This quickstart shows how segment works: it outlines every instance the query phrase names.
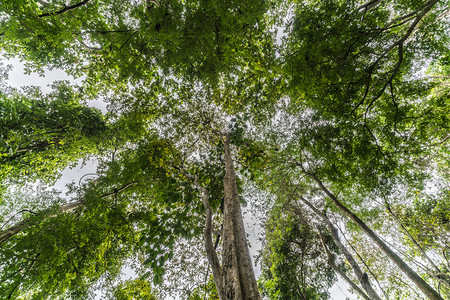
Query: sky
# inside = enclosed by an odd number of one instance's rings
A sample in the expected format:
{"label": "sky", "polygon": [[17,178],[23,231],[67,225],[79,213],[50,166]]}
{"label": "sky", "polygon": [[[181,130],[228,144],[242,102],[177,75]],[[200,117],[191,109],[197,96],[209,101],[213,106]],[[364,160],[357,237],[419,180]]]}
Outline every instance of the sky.
{"label": "sky", "polygon": [[[51,70],[46,69],[43,77],[35,73],[29,75],[25,74],[24,65],[17,59],[12,59],[8,60],[1,60],[5,66],[9,64],[13,67],[9,74],[6,84],[12,87],[19,88],[23,86],[40,86],[43,92],[48,92],[52,89],[50,87],[53,82],[59,80],[68,80],[73,83],[81,83],[80,79],[75,80],[73,77],[69,76],[62,70],[55,69]],[[70,169],[65,169],[61,177],[56,183],[54,187],[59,190],[66,191],[65,185],[74,181],[78,183],[81,178],[83,180],[89,176],[83,177],[87,173],[95,173],[96,169],[96,162],[93,160],[87,163],[83,168],[77,167]],[[243,208],[244,217],[244,221],[251,245],[250,251],[254,261],[256,255],[261,248],[261,244],[257,238],[261,231],[261,226],[253,216],[250,208]],[[348,285],[341,280],[330,289],[330,295],[332,300],[352,300],[357,298],[348,291]],[[100,100],[93,100],[88,105],[99,109],[103,112],[106,112],[106,104]],[[124,277],[129,278],[134,273],[130,270],[124,270]],[[256,276],[260,275],[260,269],[256,266],[255,271]],[[101,298],[101,292],[98,292],[96,300]]]}

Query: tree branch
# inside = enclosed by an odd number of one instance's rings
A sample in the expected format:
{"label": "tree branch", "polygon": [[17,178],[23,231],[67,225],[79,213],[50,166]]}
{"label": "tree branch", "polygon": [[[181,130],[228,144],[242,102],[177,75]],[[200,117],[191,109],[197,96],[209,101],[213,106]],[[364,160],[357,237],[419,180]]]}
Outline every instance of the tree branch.
{"label": "tree branch", "polygon": [[[365,92],[363,98],[352,110],[349,114],[353,114],[366,100],[371,83],[371,78],[376,67],[384,57],[385,58],[393,49],[398,48],[398,58],[394,68],[383,74],[391,73],[391,75],[386,83],[378,93],[378,94],[373,97],[369,105],[366,110],[366,115],[372,104],[381,97],[386,88],[392,81],[397,74],[403,61],[403,50],[404,44],[414,31],[417,25],[438,1],[439,0],[429,0],[419,9],[405,16],[406,17],[410,17],[416,15],[412,24],[408,28],[405,34],[397,41],[390,46],[371,64],[367,70],[368,76],[368,81],[365,88]],[[394,21],[398,22],[402,18],[395,20],[390,23],[384,28],[382,30],[388,29]]]}
{"label": "tree branch", "polygon": [[[0,232],[0,244],[20,232],[31,222],[32,218],[28,218],[21,221],[12,226],[5,230]],[[61,206],[55,213],[48,212],[44,214],[44,220],[55,217],[60,213],[67,213],[72,211],[79,207],[84,206],[85,202],[83,198],[82,200],[74,202],[69,203]],[[100,196],[102,198],[109,197],[107,196],[115,195],[124,190],[130,186],[135,184],[135,182],[131,182],[126,184],[119,188],[114,190],[113,192],[106,193]]]}
{"label": "tree branch", "polygon": [[222,268],[218,257],[213,244],[212,237],[212,210],[209,201],[209,191],[199,183],[198,175],[193,175],[187,172],[181,167],[177,167],[173,166],[177,169],[185,176],[194,181],[195,188],[202,193],[202,202],[205,209],[206,215],[206,222],[204,230],[205,248],[207,255],[208,260],[212,268],[214,281],[217,287],[218,292],[223,290],[222,283]]}
{"label": "tree branch", "polygon": [[86,2],[89,2],[89,0],[85,0],[81,2],[70,6],[68,6],[64,5],[64,8],[60,10],[55,12],[45,13],[38,16],[40,18],[42,18],[50,16],[54,16],[59,15],[71,10],[75,9],[84,5],[88,3]]}

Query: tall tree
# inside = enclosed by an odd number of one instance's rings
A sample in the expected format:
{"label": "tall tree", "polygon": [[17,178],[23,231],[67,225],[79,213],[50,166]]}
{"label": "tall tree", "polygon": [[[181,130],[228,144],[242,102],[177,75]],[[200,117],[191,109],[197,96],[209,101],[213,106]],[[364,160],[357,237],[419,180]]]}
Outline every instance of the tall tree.
{"label": "tall tree", "polygon": [[[4,285],[9,297],[45,291],[62,297],[73,290],[83,292],[104,273],[113,277],[126,258],[139,251],[146,254],[142,264],[152,269],[142,277],[152,276],[154,283],[161,283],[164,276],[164,265],[173,255],[171,249],[178,240],[202,234],[220,299],[259,298],[246,243],[239,201],[239,175],[247,175],[246,180],[258,182],[260,188],[278,194],[283,191],[282,178],[291,187],[300,189],[298,195],[314,204],[320,213],[304,209],[326,223],[332,234],[334,230],[323,217],[331,215],[345,226],[346,233],[356,237],[362,232],[369,235],[429,299],[440,299],[439,284],[446,276],[445,263],[439,263],[440,277],[424,274],[409,264],[376,234],[375,229],[389,235],[387,222],[382,222],[385,199],[392,199],[399,190],[426,192],[426,186],[434,180],[449,183],[444,171],[448,169],[448,89],[442,89],[442,81],[415,76],[431,61],[432,71],[447,75],[448,5],[445,1],[344,2],[331,0],[306,2],[248,1],[138,1],[131,3],[113,0],[59,1],[6,1],[0,14],[0,37],[4,54],[27,60],[29,68],[40,70],[44,66],[64,68],[68,73],[84,78],[82,91],[90,97],[102,96],[107,99],[114,124],[110,135],[112,153],[102,153],[97,181],[80,188],[73,203],[58,201],[59,205],[26,215],[4,235]],[[15,135],[4,134],[9,140],[4,152],[15,159],[18,170],[50,149],[70,150],[52,143],[46,130],[61,125],[42,113],[44,133],[31,139],[45,145],[15,143]],[[440,259],[449,252],[444,239],[432,235],[418,238],[419,222],[409,223],[402,219],[412,211],[420,216],[421,206],[406,202],[393,213],[423,252],[445,249]],[[299,252],[309,254],[308,249],[328,249],[331,257],[321,256],[333,266],[333,248],[327,235],[301,225],[298,233],[305,245]],[[374,298],[375,292],[362,275],[368,272],[376,279],[368,259],[360,259],[365,271],[359,270],[350,252],[345,254],[366,294]],[[67,138],[71,145],[90,142],[83,125],[74,139],[69,130],[58,131],[60,139]],[[323,294],[331,279],[318,273],[326,282],[315,285],[302,284],[301,293]],[[221,262],[213,243],[214,222],[223,222]],[[63,123],[72,125],[72,117],[93,111],[76,104],[72,110],[56,109],[66,113]],[[289,229],[298,225],[279,221],[284,233],[273,240],[290,241]],[[52,240],[33,248],[28,242],[32,233]],[[69,256],[62,255],[45,270],[45,261],[53,261],[47,244],[58,254],[68,249]],[[282,45],[276,43],[274,31],[281,23],[286,32]],[[34,249],[16,265],[15,260],[28,247]],[[304,261],[289,260],[291,264],[304,271]],[[50,274],[41,283],[34,281],[37,273]],[[431,208],[439,220],[441,204]],[[26,111],[27,106],[16,101],[11,105]],[[62,241],[62,236],[74,235],[73,243]],[[99,262],[105,253],[112,253],[102,266]],[[276,287],[268,293],[274,298],[280,291]],[[88,228],[103,232],[95,238]],[[85,254],[90,246],[98,256]],[[47,172],[33,171],[37,179]],[[71,213],[64,213],[66,205],[72,205]],[[439,203],[445,203],[446,196],[439,195]],[[428,251],[424,241],[432,241]],[[223,196],[223,215],[219,206]],[[47,163],[55,158],[44,156]],[[93,135],[103,131],[96,127]],[[73,150],[81,156],[87,152]],[[445,215],[440,228],[445,228]],[[60,220],[65,226],[55,227]]]}

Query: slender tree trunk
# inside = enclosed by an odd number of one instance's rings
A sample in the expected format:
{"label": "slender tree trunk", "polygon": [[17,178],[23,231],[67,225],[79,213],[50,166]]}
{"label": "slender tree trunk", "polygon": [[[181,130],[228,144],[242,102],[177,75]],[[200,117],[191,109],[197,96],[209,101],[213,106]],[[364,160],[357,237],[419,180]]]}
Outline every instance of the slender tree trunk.
{"label": "slender tree trunk", "polygon": [[335,263],[334,258],[329,251],[326,245],[323,235],[319,228],[319,233],[322,243],[322,245],[327,256],[327,260],[329,265],[356,291],[366,300],[373,300],[367,296],[368,295],[358,287]]}
{"label": "slender tree trunk", "polygon": [[449,277],[444,275],[443,277],[443,273],[444,274],[425,252],[425,251],[420,245],[416,239],[412,236],[408,230],[397,216],[393,213],[389,204],[385,199],[385,204],[386,208],[391,216],[397,221],[403,231],[409,238],[414,244],[421,253],[424,258],[432,265],[435,271],[436,272],[428,272],[429,274],[438,280],[447,287],[450,288],[450,284]]}
{"label": "slender tree trunk", "polygon": [[223,234],[223,247],[222,266],[223,272],[222,285],[224,289],[223,294],[223,300],[258,300],[260,297],[251,261],[249,250],[247,246],[243,219],[242,216],[234,166],[230,148],[230,137],[227,135],[224,142],[225,153],[224,158],[226,174],[223,180],[224,186],[224,211]]}
{"label": "slender tree trunk", "polygon": [[333,193],[329,191],[315,174],[307,172],[303,167],[303,165],[299,164],[305,174],[309,176],[317,183],[320,188],[332,201],[338,209],[346,215],[378,245],[381,250],[385,253],[414,284],[431,300],[444,300],[436,290],[435,290],[412,269],[385,243],[378,236],[375,232],[366,225],[363,221],[340,202]]}
{"label": "slender tree trunk", "polygon": [[300,199],[309,207],[319,216],[321,217],[327,226],[330,232],[334,242],[343,254],[348,262],[352,268],[358,280],[365,291],[371,300],[382,300],[375,291],[372,286],[369,280],[367,273],[363,272],[358,264],[348,250],[342,243],[339,237],[337,228],[333,225],[329,218],[315,207],[307,200],[303,198]]}

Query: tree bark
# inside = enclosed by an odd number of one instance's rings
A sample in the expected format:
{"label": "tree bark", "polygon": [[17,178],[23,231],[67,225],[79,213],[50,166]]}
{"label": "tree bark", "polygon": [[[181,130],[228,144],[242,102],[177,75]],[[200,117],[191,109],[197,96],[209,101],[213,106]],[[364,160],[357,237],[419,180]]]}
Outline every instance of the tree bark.
{"label": "tree bark", "polygon": [[205,247],[208,260],[212,268],[213,277],[218,293],[220,300],[261,300],[251,261],[249,250],[247,246],[243,219],[241,210],[233,160],[231,155],[229,135],[226,135],[224,142],[224,151],[225,175],[223,180],[224,186],[223,230],[222,235],[223,247],[222,264],[221,266],[212,241],[212,213],[209,201],[209,192],[199,182],[198,177],[188,173],[181,168],[178,168],[183,174],[189,178],[193,179],[196,187],[202,194],[202,200],[206,214],[206,222],[204,231]]}
{"label": "tree bark", "polygon": [[300,166],[305,174],[312,178],[317,183],[319,187],[332,201],[338,209],[346,215],[362,230],[366,233],[368,237],[372,239],[378,246],[399,268],[430,300],[444,300],[437,291],[436,291],[412,269],[385,243],[381,240],[375,232],[366,225],[363,221],[340,202],[333,193],[329,191],[315,174],[307,172],[300,163]]}
{"label": "tree bark", "polygon": [[251,261],[249,250],[247,246],[244,225],[241,210],[234,166],[230,148],[230,139],[228,134],[224,142],[224,158],[226,174],[223,180],[224,186],[224,210],[223,233],[223,247],[222,266],[223,274],[222,281],[223,291],[221,300],[258,300],[260,297]]}

